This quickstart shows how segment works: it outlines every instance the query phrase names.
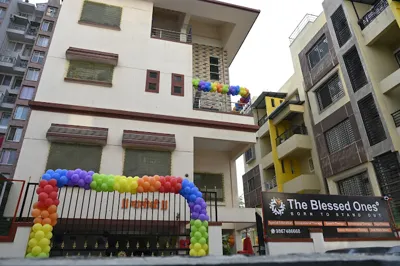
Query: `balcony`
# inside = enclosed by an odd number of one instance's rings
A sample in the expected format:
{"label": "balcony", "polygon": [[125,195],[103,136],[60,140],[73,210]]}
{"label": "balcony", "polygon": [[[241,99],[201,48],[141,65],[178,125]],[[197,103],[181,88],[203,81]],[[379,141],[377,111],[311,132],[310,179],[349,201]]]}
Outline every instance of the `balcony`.
{"label": "balcony", "polygon": [[397,111],[391,114],[393,118],[395,125],[399,134],[400,134],[400,110]]}
{"label": "balcony", "polygon": [[[227,97],[221,94],[217,94],[213,93],[204,94],[200,92],[196,92],[193,98],[193,109],[198,110],[214,112],[223,113],[238,114],[248,116],[252,116],[251,109],[251,102],[244,104],[230,101],[230,97]],[[238,104],[242,106],[240,106],[241,111],[233,111]]]}
{"label": "balcony", "polygon": [[188,24],[186,28],[185,26],[185,30],[179,31],[175,31],[167,29],[152,27],[151,32],[151,36],[152,38],[164,40],[169,41],[185,43],[190,44],[192,43],[192,39],[191,28]]}
{"label": "balcony", "polygon": [[286,120],[291,120],[295,115],[299,114],[303,114],[305,109],[303,105],[304,101],[297,100],[293,100],[291,101],[287,101],[282,104],[275,109],[269,116],[269,120],[271,118],[274,125],[278,125],[281,121]]}
{"label": "balcony", "polygon": [[387,0],[380,0],[361,18],[358,22],[358,23],[362,30],[363,30],[383,12],[389,5]]}
{"label": "balcony", "polygon": [[21,75],[21,74],[25,73],[28,64],[28,60],[21,60],[20,58],[16,58],[11,56],[4,55],[0,55],[0,72],[4,72],[13,74],[17,74]]}
{"label": "balcony", "polygon": [[312,174],[303,174],[299,176],[298,176],[291,180],[283,184],[283,192],[288,193],[302,193],[309,194],[318,193],[320,190],[320,184],[318,179],[316,175]]}
{"label": "balcony", "polygon": [[13,109],[17,98],[17,96],[5,95],[7,96],[4,96],[2,100],[1,105],[2,108]]}
{"label": "balcony", "polygon": [[274,165],[272,153],[271,151],[270,153],[264,156],[261,160],[262,169],[267,169],[273,166]]}
{"label": "balcony", "polygon": [[398,69],[380,82],[380,88],[383,94],[389,94],[389,93],[397,91],[400,87],[400,69]]}
{"label": "balcony", "polygon": [[312,146],[310,137],[307,134],[307,128],[303,125],[301,126],[296,126],[286,131],[276,139],[278,155],[278,159],[283,159],[290,156],[293,157],[299,157],[303,156],[305,152],[309,152],[311,150]]}
{"label": "balcony", "polygon": [[[21,23],[10,22],[8,27],[7,30],[7,34],[11,41],[12,40],[21,42],[34,43],[38,31],[38,27],[30,26],[28,21],[24,22],[20,21]],[[18,20],[13,20],[16,21]]]}
{"label": "balcony", "polygon": [[264,182],[265,190],[269,192],[278,192],[277,182],[276,177],[272,178],[271,180]]}

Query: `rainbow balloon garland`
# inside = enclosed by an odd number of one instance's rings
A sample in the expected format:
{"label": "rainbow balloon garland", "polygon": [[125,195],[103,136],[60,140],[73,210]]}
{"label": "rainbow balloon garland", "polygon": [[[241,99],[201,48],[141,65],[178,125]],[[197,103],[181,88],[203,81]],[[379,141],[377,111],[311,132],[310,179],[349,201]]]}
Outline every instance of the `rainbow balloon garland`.
{"label": "rainbow balloon garland", "polygon": [[56,170],[47,170],[43,176],[36,191],[38,195],[38,202],[33,204],[33,209],[31,213],[34,218],[34,224],[31,229],[26,254],[26,258],[48,258],[51,250],[50,242],[53,236],[52,232],[54,227],[57,223],[57,206],[59,205],[58,194],[59,188],[66,186],[76,186],[87,190],[91,189],[97,192],[110,192],[129,193],[133,194],[147,192],[173,193],[182,195],[186,200],[189,206],[191,215],[190,226],[190,256],[204,256],[208,254],[208,225],[209,217],[207,214],[207,205],[203,198],[201,193],[194,183],[186,179],[180,177],[168,176],[156,176],[130,177],[99,174],[92,171],[87,171],[79,169],[73,170],[58,169]]}
{"label": "rainbow balloon garland", "polygon": [[248,89],[243,87],[237,86],[230,86],[226,84],[222,84],[218,82],[213,82],[213,83],[205,81],[198,79],[193,79],[192,83],[194,88],[198,90],[198,91],[219,93],[224,94],[235,96],[240,95],[241,99],[236,103],[234,108],[233,111],[240,112],[246,104],[250,102],[250,93]]}

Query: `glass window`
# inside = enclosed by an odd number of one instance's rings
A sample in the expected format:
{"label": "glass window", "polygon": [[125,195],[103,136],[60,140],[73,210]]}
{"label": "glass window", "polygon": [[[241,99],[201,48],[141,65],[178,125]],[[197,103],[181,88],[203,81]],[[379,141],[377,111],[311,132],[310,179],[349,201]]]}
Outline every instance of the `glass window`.
{"label": "glass window", "polygon": [[15,108],[14,116],[13,118],[17,120],[26,120],[28,116],[29,108],[25,106],[17,106],[16,110]]}
{"label": "glass window", "polygon": [[80,80],[93,81],[97,81],[111,83],[113,76],[114,66],[110,65],[91,62],[79,61],[71,60],[69,66],[67,76],[69,78]]}
{"label": "glass window", "polygon": [[321,111],[325,109],[333,103],[340,99],[343,95],[344,97],[344,92],[342,84],[339,78],[338,74],[336,74],[336,75],[319,88],[316,91],[319,108]]}
{"label": "glass window", "polygon": [[22,89],[21,94],[20,92],[19,98],[25,100],[32,100],[34,95],[35,89],[34,87],[28,87],[24,86]]}
{"label": "glass window", "polygon": [[6,9],[4,8],[0,8],[0,19],[3,19],[4,18],[6,13]]}
{"label": "glass window", "polygon": [[0,125],[3,126],[7,126],[11,117],[11,113],[9,112],[3,112],[1,116]]}
{"label": "glass window", "polygon": [[132,176],[155,175],[159,175],[166,176],[171,174],[171,152],[165,151],[136,150],[134,149],[125,149],[125,156],[123,172],[124,176]]}
{"label": "glass window", "polygon": [[7,46],[7,50],[9,51],[18,53],[22,51],[23,47],[23,43],[13,42],[9,42]]}
{"label": "glass window", "polygon": [[219,58],[215,57],[210,57],[210,79],[213,80],[219,80]]}
{"label": "glass window", "polygon": [[33,81],[38,81],[39,77],[40,71],[39,69],[29,68],[28,69],[26,76],[26,80]]}
{"label": "glass window", "polygon": [[194,182],[197,187],[202,191],[212,192],[216,192],[217,196],[217,200],[221,202],[224,201],[224,187],[223,176],[222,174],[202,173],[195,173],[194,176]]}
{"label": "glass window", "polygon": [[0,160],[0,164],[4,164],[11,165],[15,164],[16,160],[16,150],[10,149],[3,149],[1,153]]}
{"label": "glass window", "polygon": [[53,24],[54,26],[53,22],[49,21],[43,21],[41,25],[41,30],[45,32],[52,32],[53,28]]}
{"label": "glass window", "polygon": [[44,63],[45,53],[46,52],[38,51],[34,51],[31,58],[31,62],[35,63],[42,64]]}
{"label": "glass window", "polygon": [[331,154],[341,150],[346,147],[355,142],[355,136],[349,119],[345,120],[329,130],[325,133],[328,147]]}
{"label": "glass window", "polygon": [[0,74],[0,85],[5,86],[10,86],[12,80],[12,76]]}
{"label": "glass window", "polygon": [[18,127],[9,127],[9,128],[6,140],[8,141],[15,142],[19,142],[21,138],[23,129]]}
{"label": "glass window", "polygon": [[44,47],[48,47],[49,43],[49,37],[40,35],[39,36],[36,43],[39,46]]}
{"label": "glass window", "polygon": [[57,15],[58,9],[54,7],[48,7],[46,12],[46,16],[52,17],[56,17]]}
{"label": "glass window", "polygon": [[19,90],[21,86],[22,82],[22,78],[20,77],[16,77],[14,80],[14,82],[12,88],[14,90]]}
{"label": "glass window", "polygon": [[328,43],[326,36],[323,36],[317,43],[310,51],[307,56],[308,56],[310,67],[311,69],[315,67],[329,52]]}
{"label": "glass window", "polygon": [[32,51],[33,47],[32,45],[25,45],[25,46],[22,56],[30,56]]}

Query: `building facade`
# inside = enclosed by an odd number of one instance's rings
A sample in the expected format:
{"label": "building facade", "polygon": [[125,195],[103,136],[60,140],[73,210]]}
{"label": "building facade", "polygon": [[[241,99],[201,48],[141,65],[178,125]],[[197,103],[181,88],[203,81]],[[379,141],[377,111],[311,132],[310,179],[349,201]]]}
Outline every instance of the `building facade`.
{"label": "building facade", "polygon": [[[290,47],[295,73],[277,93],[265,93],[253,104],[256,120],[261,126],[257,134],[257,145],[246,153],[245,159],[247,172],[244,177],[245,195],[253,195],[253,187],[246,189],[249,183],[247,175],[255,171],[260,180],[257,184],[259,190],[300,193],[309,190],[316,193],[369,196],[388,196],[392,198],[391,203],[393,216],[396,223],[400,223],[399,209],[400,195],[397,188],[400,183],[399,144],[399,103],[397,93],[399,87],[399,51],[400,45],[399,2],[390,0],[372,1],[363,0],[355,1],[336,0],[323,2],[324,12],[319,16],[307,16],[291,37]],[[288,166],[280,159],[284,157],[283,147],[290,139],[279,145],[274,134],[267,132],[281,133],[271,124],[276,118],[276,111],[300,113],[300,106],[304,106],[304,118],[306,130],[291,133],[291,148],[302,150],[302,160],[309,159],[300,172],[296,171],[296,162]],[[274,110],[270,103],[272,97],[282,103]],[[298,90],[299,100],[294,103],[290,91]],[[293,116],[287,116],[285,123],[293,124],[297,119]],[[315,176],[313,180],[302,177],[312,171]],[[258,206],[260,202],[258,198],[246,206]],[[305,179],[293,186],[289,185],[300,177]],[[288,178],[283,172],[289,170]],[[311,137],[307,142],[304,135]],[[278,154],[273,151],[276,145]],[[275,170],[267,172],[268,167]],[[294,171],[296,177],[291,176]]]}
{"label": "building facade", "polygon": [[[254,142],[257,129],[251,116],[232,111],[230,97],[219,93],[193,92],[192,79],[229,84],[228,68],[258,15],[258,10],[207,0],[191,0],[184,3],[171,0],[142,1],[136,0],[84,1],[64,1],[35,98],[29,105],[31,112],[14,176],[27,181],[32,191],[46,169],[72,169],[79,168],[101,173],[130,176],[155,175],[187,177],[208,197],[210,217],[210,254],[222,254],[222,233],[229,232],[236,236],[236,250],[241,250],[240,230],[255,222],[254,209],[239,208],[235,160]],[[66,193],[71,199],[64,202],[60,199],[59,209],[72,210],[59,215],[61,232],[77,230],[71,237],[66,237],[54,243],[54,256],[79,255],[114,256],[118,254],[133,255],[155,255],[184,254],[188,249],[180,246],[180,242],[191,236],[186,235],[188,226],[184,201],[162,198],[159,194],[145,195],[143,199],[133,199],[115,194],[102,196],[79,194],[75,189]],[[29,232],[20,226],[16,228],[15,240],[8,244],[0,243],[0,251],[13,246],[17,257],[24,255]],[[16,189],[10,193],[5,215],[15,211],[18,193]],[[30,219],[28,202],[18,209],[24,219]],[[218,103],[218,107],[196,103],[196,96]],[[96,225],[94,232],[81,228],[89,221]],[[159,202],[160,210],[153,212],[155,202]],[[98,234],[97,238],[90,238],[88,234]],[[128,234],[132,238],[122,239]]]}
{"label": "building facade", "polygon": [[47,54],[53,33],[55,29],[58,14],[60,7],[60,1],[56,0],[51,0],[46,3],[34,5],[28,1],[16,0],[5,0],[0,2],[0,14],[2,22],[0,28],[0,38],[1,42],[0,55],[0,77],[1,81],[0,90],[1,97],[0,126],[0,136],[2,145],[0,155],[0,173],[7,177],[14,177],[15,168],[20,152],[30,114],[30,110],[28,106],[28,102],[34,99],[41,75],[42,69],[46,60]]}

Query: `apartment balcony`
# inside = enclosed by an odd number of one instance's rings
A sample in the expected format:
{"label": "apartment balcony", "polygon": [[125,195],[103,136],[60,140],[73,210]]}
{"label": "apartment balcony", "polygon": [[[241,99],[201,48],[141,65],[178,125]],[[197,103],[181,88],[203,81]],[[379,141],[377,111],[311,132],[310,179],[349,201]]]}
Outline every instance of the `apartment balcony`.
{"label": "apartment balcony", "polygon": [[261,160],[262,169],[267,169],[273,166],[274,165],[272,153],[271,151],[270,153],[264,156]]}
{"label": "apartment balcony", "polygon": [[267,123],[268,119],[268,114],[265,114],[262,118],[258,120],[258,124],[260,127],[258,131],[257,132],[257,137],[261,138],[265,136],[269,135],[269,124]]}
{"label": "apartment balcony", "polygon": [[18,4],[18,8],[20,12],[29,14],[30,13],[34,13],[36,8],[35,4],[30,3],[25,1],[19,1]]}
{"label": "apartment balcony", "polygon": [[5,95],[7,96],[4,96],[2,100],[1,105],[2,108],[13,109],[17,98],[16,96]]}
{"label": "apartment balcony", "polygon": [[303,174],[299,176],[298,176],[291,180],[283,184],[283,191],[286,193],[302,193],[309,194],[318,193],[320,190],[320,184],[318,179],[316,175],[312,174]]}
{"label": "apartment balcony", "polygon": [[4,55],[0,55],[0,72],[10,73],[12,74],[23,75],[25,72],[28,64],[28,60],[21,60],[20,58],[16,58],[11,56]]}
{"label": "apartment balcony", "polygon": [[400,69],[398,69],[380,82],[380,88],[383,94],[387,94],[396,92],[400,92]]}
{"label": "apartment balcony", "polygon": [[283,159],[287,157],[300,157],[309,152],[312,148],[311,139],[308,135],[306,127],[302,125],[303,126],[295,126],[281,134],[276,140],[278,156],[279,159]]}
{"label": "apartment balcony", "polygon": [[269,119],[272,119],[273,125],[277,125],[284,120],[290,120],[295,116],[298,114],[304,114],[305,109],[303,105],[304,101],[296,100],[292,100],[294,101],[287,101],[283,103],[279,106],[269,115]]}
{"label": "apartment balcony", "polygon": [[192,40],[191,28],[188,24],[188,26],[183,28],[185,29],[180,31],[174,30],[164,29],[162,28],[152,27],[151,32],[151,37],[157,39],[165,40],[168,41],[184,43],[191,44]]}
{"label": "apartment balcony", "polygon": [[227,97],[223,95],[215,94],[204,94],[200,92],[196,92],[193,98],[193,109],[196,110],[207,111],[211,112],[224,113],[240,115],[251,116],[251,102],[244,104],[240,103],[241,107],[241,111],[234,111],[235,107],[237,107],[238,103],[230,101],[230,97]]}
{"label": "apartment balcony", "polygon": [[10,0],[0,0],[0,7],[3,8],[8,8],[8,6],[10,2]]}
{"label": "apartment balcony", "polygon": [[391,114],[393,118],[395,125],[397,129],[398,134],[400,134],[400,110],[397,111]]}
{"label": "apartment balcony", "polygon": [[22,23],[20,23],[10,22],[8,27],[7,30],[7,36],[8,36],[10,40],[21,42],[29,43],[33,44],[35,40],[38,31],[38,27],[29,26],[29,21],[26,21],[26,23],[21,21],[23,19],[16,20],[15,18],[14,21],[18,21]]}
{"label": "apartment balcony", "polygon": [[272,177],[272,179],[265,182],[264,183],[265,191],[272,192],[278,192],[277,181],[275,176],[273,179]]}

